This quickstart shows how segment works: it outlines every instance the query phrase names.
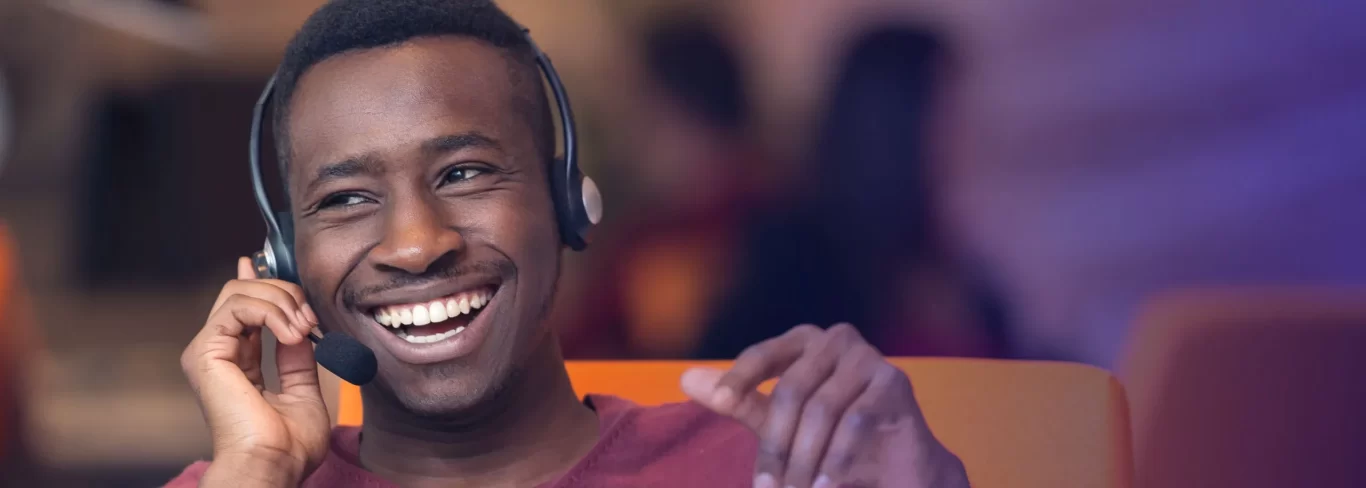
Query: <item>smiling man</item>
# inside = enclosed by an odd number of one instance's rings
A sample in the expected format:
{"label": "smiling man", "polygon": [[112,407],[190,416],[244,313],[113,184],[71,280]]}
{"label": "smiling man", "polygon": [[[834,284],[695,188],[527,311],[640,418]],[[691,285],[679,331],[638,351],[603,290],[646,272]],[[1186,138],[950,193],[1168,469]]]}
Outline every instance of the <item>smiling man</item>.
{"label": "smiling man", "polygon": [[[553,122],[531,44],[519,27],[489,1],[343,0],[328,3],[310,18],[288,48],[277,82],[275,125],[290,197],[300,284],[256,278],[245,257],[181,359],[212,432],[214,459],[191,466],[169,486],[228,486],[765,487],[861,485],[924,487],[967,487],[963,466],[933,436],[920,413],[908,379],[848,326],[799,328],[748,349],[727,372],[699,368],[685,375],[681,386],[693,402],[645,408],[611,396],[575,397],[553,329],[546,326],[564,252],[548,177],[555,150]],[[318,386],[313,350],[304,336],[314,327],[354,337],[376,353],[379,375],[363,389],[364,427],[331,429]],[[259,338],[263,327],[277,335],[281,392],[263,388]],[[779,378],[772,396],[756,392],[759,382]]]}

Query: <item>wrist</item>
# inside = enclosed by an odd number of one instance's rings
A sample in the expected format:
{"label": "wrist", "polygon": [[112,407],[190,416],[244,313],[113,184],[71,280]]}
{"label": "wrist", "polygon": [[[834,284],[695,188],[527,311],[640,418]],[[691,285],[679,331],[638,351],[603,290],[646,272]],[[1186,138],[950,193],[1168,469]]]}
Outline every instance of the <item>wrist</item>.
{"label": "wrist", "polygon": [[290,488],[299,486],[304,474],[297,461],[286,453],[278,452],[265,452],[261,453],[235,453],[215,456],[200,483],[203,488],[217,487]]}

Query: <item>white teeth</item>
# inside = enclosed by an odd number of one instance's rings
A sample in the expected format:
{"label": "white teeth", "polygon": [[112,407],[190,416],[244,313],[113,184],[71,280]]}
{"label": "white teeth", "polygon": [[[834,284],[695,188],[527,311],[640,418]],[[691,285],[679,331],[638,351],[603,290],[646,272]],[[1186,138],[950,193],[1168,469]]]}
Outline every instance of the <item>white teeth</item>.
{"label": "white teeth", "polygon": [[[449,317],[444,306],[441,302],[432,302],[424,308],[429,308],[429,315],[432,323],[438,323],[444,321]],[[422,306],[418,307],[422,309]]]}
{"label": "white teeth", "polygon": [[400,330],[397,335],[401,338],[411,343],[434,343],[452,337],[466,329],[462,326],[455,329],[445,332],[437,334],[420,336],[410,335]]}
{"label": "white teeth", "polygon": [[423,304],[408,306],[390,306],[381,308],[375,311],[373,317],[375,321],[382,325],[398,329],[406,325],[419,326],[442,322],[484,308],[491,301],[492,293],[481,290],[468,293],[463,293],[451,299],[433,301]]}

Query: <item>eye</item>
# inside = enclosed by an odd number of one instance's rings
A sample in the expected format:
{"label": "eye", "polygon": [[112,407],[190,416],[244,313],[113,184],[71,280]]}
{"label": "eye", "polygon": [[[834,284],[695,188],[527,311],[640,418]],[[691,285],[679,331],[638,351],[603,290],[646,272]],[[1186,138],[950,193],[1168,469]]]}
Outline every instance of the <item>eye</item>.
{"label": "eye", "polygon": [[330,195],[321,201],[318,206],[319,209],[324,209],[342,207],[349,207],[365,203],[369,200],[361,195],[350,193],[342,193],[340,194]]}
{"label": "eye", "polygon": [[485,170],[474,167],[463,166],[450,169],[442,178],[442,182],[448,184],[458,183],[475,178],[475,177],[485,173]]}

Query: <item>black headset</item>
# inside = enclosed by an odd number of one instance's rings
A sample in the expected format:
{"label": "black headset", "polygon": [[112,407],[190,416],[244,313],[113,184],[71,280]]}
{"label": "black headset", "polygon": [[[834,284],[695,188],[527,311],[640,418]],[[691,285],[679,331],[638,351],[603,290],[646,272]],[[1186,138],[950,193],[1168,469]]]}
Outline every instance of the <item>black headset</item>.
{"label": "black headset", "polygon": [[[575,125],[567,94],[550,60],[531,39],[529,30],[523,28],[523,35],[534,52],[538,65],[553,93],[559,114],[564,155],[556,158],[549,172],[549,186],[552,192],[561,238],[565,245],[576,251],[585,249],[589,243],[588,232],[602,218],[602,197],[594,181],[582,173],[578,164]],[[262,129],[267,106],[273,97],[277,73],[269,79],[253,110],[249,148],[249,158],[254,195],[267,228],[267,236],[262,250],[253,254],[252,261],[258,278],[271,278],[300,283],[293,245],[294,237],[292,215],[288,210],[277,212],[271,204],[266,191],[260,162]],[[342,345],[346,352],[340,356],[368,355],[368,374],[355,372],[358,368],[345,359],[338,361],[325,361],[324,342],[338,343],[338,341],[321,341],[309,335],[318,345],[317,357],[320,364],[353,384],[364,384],[372,378],[375,370],[373,353],[352,339],[333,332],[325,337],[339,336],[348,339]]]}

